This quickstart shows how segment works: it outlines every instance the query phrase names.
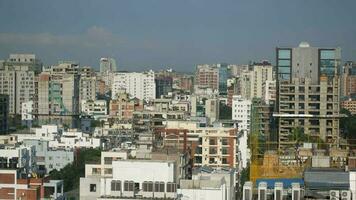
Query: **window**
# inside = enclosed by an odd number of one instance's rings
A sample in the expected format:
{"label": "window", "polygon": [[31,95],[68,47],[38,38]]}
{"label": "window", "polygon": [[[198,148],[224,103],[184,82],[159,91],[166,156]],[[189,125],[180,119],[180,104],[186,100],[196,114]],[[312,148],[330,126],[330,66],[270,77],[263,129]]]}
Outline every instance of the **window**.
{"label": "window", "polygon": [[104,170],[104,174],[112,174],[112,168],[105,168]]}
{"label": "window", "polygon": [[155,182],[155,184],[154,191],[157,192],[164,192],[164,182]]}
{"label": "window", "polygon": [[291,57],[291,51],[286,49],[284,50],[278,50],[278,58],[281,59],[290,59]]}
{"label": "window", "polygon": [[134,191],[134,182],[132,181],[125,181],[124,184],[124,191]]}
{"label": "window", "polygon": [[143,186],[143,191],[146,192],[153,192],[153,182],[149,182],[145,181],[144,183],[143,181],[143,185],[142,188]]}
{"label": "window", "polygon": [[176,192],[176,183],[172,183],[168,182],[167,185],[167,192]]}
{"label": "window", "polygon": [[90,184],[90,192],[96,192],[96,184]]}
{"label": "window", "polygon": [[227,158],[222,158],[222,164],[228,164]]}
{"label": "window", "polygon": [[121,191],[121,181],[117,180],[112,180],[111,185],[111,191]]}

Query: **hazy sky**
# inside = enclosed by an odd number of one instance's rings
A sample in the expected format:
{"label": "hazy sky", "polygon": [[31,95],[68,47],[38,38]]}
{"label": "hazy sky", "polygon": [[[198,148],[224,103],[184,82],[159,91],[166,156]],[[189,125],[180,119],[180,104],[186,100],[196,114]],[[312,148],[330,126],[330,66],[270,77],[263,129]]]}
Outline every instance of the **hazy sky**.
{"label": "hazy sky", "polygon": [[276,46],[296,46],[302,41],[307,41],[313,46],[341,46],[343,60],[356,60],[356,0],[94,0],[0,0],[0,58],[7,58],[9,53],[34,53],[47,65],[56,63],[60,60],[73,60],[78,61],[83,65],[98,67],[100,57],[109,56],[116,59],[120,70],[128,70],[159,69],[169,66],[179,71],[192,71],[197,63],[215,63],[222,62],[244,64],[251,60],[268,59],[274,63]]}

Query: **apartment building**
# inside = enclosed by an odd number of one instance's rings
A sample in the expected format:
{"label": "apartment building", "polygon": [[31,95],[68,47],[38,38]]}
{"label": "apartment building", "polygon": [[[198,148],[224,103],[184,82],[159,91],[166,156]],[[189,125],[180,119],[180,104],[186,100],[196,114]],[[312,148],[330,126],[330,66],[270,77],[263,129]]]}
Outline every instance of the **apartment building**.
{"label": "apartment building", "polygon": [[321,48],[311,47],[307,42],[302,42],[299,47],[293,48],[277,48],[277,84],[278,90],[277,105],[278,113],[274,114],[278,119],[279,148],[287,148],[288,144],[292,144],[293,142],[290,136],[293,132],[295,128],[301,128],[304,134],[316,139],[320,138],[325,142],[331,144],[336,144],[339,137],[339,128],[340,90],[340,79],[339,75],[341,51],[339,48]]}
{"label": "apartment building", "polygon": [[210,66],[211,65],[205,64],[203,65],[199,65],[196,67],[195,82],[195,87],[202,88],[209,88],[213,90],[218,90],[219,88],[219,72],[218,68]]}
{"label": "apartment building", "polygon": [[252,69],[251,74],[251,78],[250,82],[251,84],[250,93],[251,91],[250,97],[251,99],[256,98],[261,98],[264,96],[263,91],[263,83],[265,83],[267,81],[272,81],[274,80],[274,76],[273,67],[269,62],[265,61],[264,61],[260,63],[254,63]]}
{"label": "apartment building", "polygon": [[8,124],[9,106],[9,102],[8,95],[2,94],[0,94],[0,134],[3,134],[7,133],[8,129]]}
{"label": "apartment building", "polygon": [[1,164],[3,164],[6,168],[10,168],[14,169],[17,168],[22,169],[21,174],[34,173],[38,172],[37,171],[36,160],[36,150],[34,146],[29,146],[29,147],[22,145],[18,146],[14,145],[6,145],[1,149],[0,150],[0,155]]}
{"label": "apartment building", "polygon": [[148,198],[153,199],[163,198],[168,199],[174,199],[176,195],[177,182],[176,184],[175,163],[171,161],[135,160],[116,160],[112,162],[112,172],[107,169],[107,174],[98,173],[97,169],[93,168],[88,171],[86,165],[86,172],[85,177],[80,178],[80,198],[88,200],[94,199],[98,199],[102,200],[110,198],[111,199],[121,199],[125,198],[136,199]]}
{"label": "apartment building", "polygon": [[226,200],[236,200],[235,190],[236,182],[236,177],[235,170],[231,168],[214,169],[207,167],[201,167],[194,170],[193,175],[191,180],[181,180],[179,189],[177,191],[177,195],[187,199],[203,199]]}
{"label": "apartment building", "polygon": [[195,78],[195,90],[197,90],[207,88],[213,91],[217,91],[222,94],[225,95],[227,94],[227,79],[229,78],[230,74],[229,70],[228,69],[228,64],[222,63],[221,64],[207,65],[209,64],[197,65],[196,69]]}
{"label": "apartment building", "polygon": [[22,125],[29,127],[33,126],[32,125],[32,121],[34,120],[34,116],[33,112],[34,108],[33,109],[34,104],[33,101],[30,101],[22,103],[21,108],[21,119]]}
{"label": "apartment building", "polygon": [[0,67],[0,94],[5,94],[9,96],[9,114],[14,114],[21,115],[21,104],[28,101],[32,100],[35,92],[34,85],[34,80],[35,74],[41,70],[42,64],[36,57],[34,54],[10,54],[9,58],[4,61]]}
{"label": "apartment building", "polygon": [[267,104],[275,104],[276,100],[276,92],[277,94],[276,82],[275,80],[271,81],[268,81],[268,80],[262,83],[262,98],[266,103]]}
{"label": "apartment building", "polygon": [[79,68],[80,79],[79,84],[79,102],[81,102],[84,100],[95,100],[96,98],[96,82],[97,80],[95,72],[93,69],[93,68],[86,66]]}
{"label": "apartment building", "polygon": [[251,105],[251,100],[248,100],[239,95],[234,95],[232,101],[232,120],[236,120],[238,123],[238,128],[241,132],[243,130],[249,132],[250,132],[250,125]]}
{"label": "apartment building", "polygon": [[83,100],[81,103],[81,114],[84,115],[97,117],[95,116],[104,116],[108,114],[107,108],[107,104],[105,100]]}
{"label": "apartment building", "polygon": [[215,121],[219,119],[219,111],[220,105],[219,98],[215,97],[201,96],[192,95],[190,98],[191,106],[191,116],[194,117],[204,117],[208,118],[209,123],[213,123]]}
{"label": "apartment building", "polygon": [[57,149],[59,148],[62,149],[69,149],[69,150],[77,148],[97,148],[102,147],[102,142],[100,138],[95,138],[88,135],[90,134],[86,134],[76,129],[67,129],[69,130],[62,132],[64,133],[60,135],[59,139],[55,140],[49,141],[49,147]]}
{"label": "apartment building", "polygon": [[216,167],[235,167],[239,165],[236,161],[237,149],[236,141],[237,135],[237,126],[234,122],[231,126],[224,125],[221,123],[216,123],[216,127],[199,127],[199,123],[196,121],[181,121],[171,120],[167,121],[166,128],[161,131],[163,143],[164,147],[172,147],[180,149],[184,151],[191,150],[191,156],[193,158],[193,167],[205,166]]}
{"label": "apartment building", "polygon": [[55,169],[59,171],[67,165],[70,164],[74,161],[74,154],[73,150],[56,149],[52,148],[49,147],[49,141],[38,139],[24,139],[23,143],[25,147],[30,147],[34,146],[36,153],[35,161],[37,166],[37,168],[36,173],[41,175],[50,174],[48,173]]}
{"label": "apartment building", "polygon": [[156,93],[156,98],[161,98],[162,96],[169,95],[167,94],[173,91],[172,84],[173,86],[173,80],[172,76],[162,75],[156,75],[155,79]]}
{"label": "apartment building", "polygon": [[137,98],[141,100],[146,100],[146,101],[157,98],[156,97],[155,74],[152,70],[150,71],[141,73],[133,72],[132,73],[126,72],[119,72],[114,74],[112,86],[112,99],[117,99],[118,94],[123,90],[130,95],[131,98]]}
{"label": "apartment building", "polygon": [[346,109],[351,112],[351,114],[355,115],[356,113],[356,100],[350,99],[346,100],[345,100],[341,102],[341,107],[345,109]]}
{"label": "apartment building", "polygon": [[[250,133],[256,135],[259,141],[259,144],[266,144],[266,142],[271,141],[276,141],[277,136],[272,134],[275,130],[273,116],[273,105],[271,105],[266,102],[262,99],[258,98],[254,98],[252,101],[251,105],[250,122]],[[270,150],[275,149],[271,144],[269,144],[269,148]],[[259,147],[261,151],[264,151],[263,145],[259,146]]]}
{"label": "apartment building", "polygon": [[52,66],[44,71],[39,75],[38,92],[38,115],[79,115],[79,84],[80,76],[78,72],[80,66],[76,63],[70,62],[63,62],[56,66]]}
{"label": "apartment building", "polygon": [[30,200],[46,199],[61,200],[65,200],[63,190],[64,186],[62,180],[50,180],[46,178],[25,177],[21,176],[18,169],[14,169],[4,168],[0,167],[0,199],[5,200],[23,199]]}
{"label": "apartment building", "polygon": [[117,99],[110,100],[109,111],[109,115],[120,120],[129,120],[133,118],[133,112],[135,111],[139,111],[143,110],[143,100],[140,100],[136,98],[130,98],[128,93],[121,93],[120,95],[119,93]]}
{"label": "apartment building", "polygon": [[356,63],[352,61],[348,61],[342,66],[341,73],[341,96],[350,98],[355,96],[356,94]]}

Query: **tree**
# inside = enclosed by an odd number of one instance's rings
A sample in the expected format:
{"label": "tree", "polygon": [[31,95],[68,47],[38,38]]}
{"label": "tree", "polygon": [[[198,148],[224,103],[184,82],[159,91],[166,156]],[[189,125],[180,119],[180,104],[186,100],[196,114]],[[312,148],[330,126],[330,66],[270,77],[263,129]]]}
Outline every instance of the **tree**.
{"label": "tree", "polygon": [[341,115],[343,115],[345,116],[340,119],[340,127],[342,136],[347,139],[351,139],[352,142],[355,138],[356,140],[356,116],[351,114],[351,113],[349,110],[345,109],[341,109],[340,112]]}
{"label": "tree", "polygon": [[82,149],[84,150],[80,150],[78,156],[74,159],[77,159],[72,163],[67,165],[59,171],[55,169],[50,172],[49,175],[52,180],[63,180],[64,182],[64,191],[66,192],[74,189],[79,188],[79,181],[80,177],[84,177],[85,173],[85,164],[89,162],[90,163],[96,162],[100,161],[100,157],[101,153],[100,149]]}

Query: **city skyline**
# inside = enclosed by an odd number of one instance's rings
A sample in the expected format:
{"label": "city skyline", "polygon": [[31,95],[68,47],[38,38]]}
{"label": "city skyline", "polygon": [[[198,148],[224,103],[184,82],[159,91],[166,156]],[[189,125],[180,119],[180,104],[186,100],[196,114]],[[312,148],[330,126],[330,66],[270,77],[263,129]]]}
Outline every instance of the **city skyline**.
{"label": "city skyline", "polygon": [[246,64],[250,61],[269,60],[274,64],[275,58],[275,46],[297,46],[301,41],[306,41],[315,47],[342,47],[342,61],[353,60],[356,28],[348,25],[354,24],[356,18],[352,9],[356,4],[353,0],[343,1],[343,4],[327,0],[285,2],[280,0],[252,2],[225,1],[221,2],[194,0],[176,2],[154,1],[147,2],[137,1],[107,1],[103,3],[99,1],[79,1],[69,4],[65,2],[30,1],[0,2],[1,18],[2,25],[0,29],[0,58],[6,58],[11,53],[34,53],[47,65],[57,64],[59,60],[72,60],[77,61],[82,65],[89,65],[98,70],[100,57],[111,57],[117,60],[118,70],[145,70],[152,69],[156,70],[170,67],[178,71],[189,72],[194,71],[197,64],[208,63],[219,63]]}

